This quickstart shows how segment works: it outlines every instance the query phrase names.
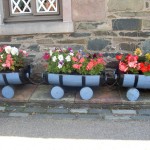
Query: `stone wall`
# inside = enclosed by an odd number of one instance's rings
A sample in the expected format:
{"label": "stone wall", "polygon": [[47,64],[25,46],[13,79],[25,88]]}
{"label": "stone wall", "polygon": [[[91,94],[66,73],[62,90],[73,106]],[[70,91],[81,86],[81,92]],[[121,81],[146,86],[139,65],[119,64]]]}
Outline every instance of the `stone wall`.
{"label": "stone wall", "polygon": [[49,48],[47,47],[71,47],[74,49],[87,49],[91,51],[99,51],[103,53],[109,63],[110,62],[115,60],[115,53],[121,53],[132,52],[138,47],[142,48],[145,51],[150,51],[150,18],[149,20],[150,12],[150,0],[98,0],[92,1],[94,0],[72,0],[72,9],[75,32],[68,34],[42,34],[28,35],[0,36],[0,44],[11,44],[16,46],[19,48],[24,49],[30,52],[30,58],[33,59],[32,64],[39,67],[37,70],[41,70],[40,64],[43,52]]}

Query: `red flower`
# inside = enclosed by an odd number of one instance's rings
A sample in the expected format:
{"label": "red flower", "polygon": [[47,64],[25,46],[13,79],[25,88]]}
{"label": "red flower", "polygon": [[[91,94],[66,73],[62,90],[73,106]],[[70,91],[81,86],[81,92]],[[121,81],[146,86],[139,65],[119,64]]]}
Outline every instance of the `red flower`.
{"label": "red flower", "polygon": [[116,55],[116,59],[120,61],[122,59],[123,55],[124,54],[119,54],[121,55]]}
{"label": "red flower", "polygon": [[140,70],[144,73],[149,71],[147,70],[149,70],[147,65],[143,63],[140,63]]}

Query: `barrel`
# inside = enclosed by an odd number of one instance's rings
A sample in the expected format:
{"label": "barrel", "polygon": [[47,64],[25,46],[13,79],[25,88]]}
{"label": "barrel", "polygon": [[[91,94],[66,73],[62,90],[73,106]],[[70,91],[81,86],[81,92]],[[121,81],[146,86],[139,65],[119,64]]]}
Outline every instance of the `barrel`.
{"label": "barrel", "polygon": [[55,74],[49,73],[47,74],[46,75],[46,82],[49,84],[53,85],[68,86],[75,87],[90,86],[94,87],[95,86],[99,86],[103,83],[104,79],[101,75],[75,75],[59,74]]}
{"label": "barrel", "polygon": [[120,76],[120,85],[122,85],[124,87],[133,87],[141,89],[150,89],[150,76],[141,75],[135,74],[124,74]]}

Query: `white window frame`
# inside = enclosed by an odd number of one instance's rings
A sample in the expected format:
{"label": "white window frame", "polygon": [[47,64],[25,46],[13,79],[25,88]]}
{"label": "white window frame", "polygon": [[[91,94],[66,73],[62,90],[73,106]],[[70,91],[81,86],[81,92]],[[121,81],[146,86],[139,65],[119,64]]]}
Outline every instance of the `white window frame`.
{"label": "white window frame", "polygon": [[15,23],[13,23],[7,24],[3,22],[4,17],[3,10],[3,5],[1,0],[0,2],[0,35],[17,35],[28,34],[45,33],[67,33],[74,32],[74,27],[72,19],[71,1],[72,0],[62,0],[62,5],[63,17],[63,21],[49,21],[33,22]]}

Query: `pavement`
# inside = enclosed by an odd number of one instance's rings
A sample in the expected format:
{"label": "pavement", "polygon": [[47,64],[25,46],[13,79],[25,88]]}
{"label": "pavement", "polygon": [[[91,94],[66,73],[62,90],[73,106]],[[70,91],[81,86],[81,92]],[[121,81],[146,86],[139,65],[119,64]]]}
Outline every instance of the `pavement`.
{"label": "pavement", "polygon": [[150,120],[150,94],[149,90],[140,90],[140,96],[138,100],[133,102],[129,101],[126,97],[127,88],[124,88],[116,86],[111,86],[107,85],[99,87],[93,89],[94,95],[92,99],[88,100],[82,100],[79,94],[81,88],[65,88],[65,93],[63,99],[53,99],[50,95],[50,91],[52,87],[51,85],[42,85],[26,84],[24,85],[19,85],[15,86],[15,96],[11,99],[5,99],[0,93],[0,117],[26,117],[30,115],[41,114],[49,114],[53,116],[51,117],[56,117],[56,113],[58,118],[62,116],[72,118],[72,119],[80,117],[86,118],[95,117],[101,119],[123,119],[127,120],[134,119],[141,119],[141,120],[145,119]]}

